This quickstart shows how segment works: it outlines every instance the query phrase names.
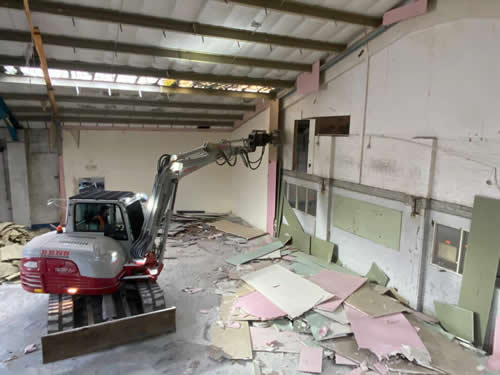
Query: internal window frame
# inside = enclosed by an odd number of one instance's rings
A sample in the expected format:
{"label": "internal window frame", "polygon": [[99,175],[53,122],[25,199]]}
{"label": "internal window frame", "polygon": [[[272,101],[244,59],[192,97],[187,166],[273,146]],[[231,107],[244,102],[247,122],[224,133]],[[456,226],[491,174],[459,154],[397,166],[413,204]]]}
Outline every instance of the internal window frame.
{"label": "internal window frame", "polygon": [[[432,250],[430,256],[430,264],[443,270],[461,276],[463,275],[463,271],[468,242],[469,235],[469,231],[463,228],[458,228],[445,224],[434,221],[433,224]],[[457,251],[457,259],[454,263],[456,264],[455,268],[453,269],[442,264],[435,262],[437,257],[438,233],[439,226],[440,226],[455,230],[459,232],[459,241]]]}
{"label": "internal window frame", "polygon": [[[285,189],[285,196],[289,203],[292,208],[297,210],[309,216],[316,218],[317,208],[318,195],[318,191],[309,187],[290,182],[286,182]],[[310,190],[311,191],[315,192],[315,197],[316,206],[314,210],[314,214],[310,213],[309,202],[309,197],[314,194],[310,194]],[[299,189],[305,189],[305,194],[304,209],[299,208]],[[291,191],[295,189],[295,200],[293,201],[293,205],[291,200],[290,202]]]}

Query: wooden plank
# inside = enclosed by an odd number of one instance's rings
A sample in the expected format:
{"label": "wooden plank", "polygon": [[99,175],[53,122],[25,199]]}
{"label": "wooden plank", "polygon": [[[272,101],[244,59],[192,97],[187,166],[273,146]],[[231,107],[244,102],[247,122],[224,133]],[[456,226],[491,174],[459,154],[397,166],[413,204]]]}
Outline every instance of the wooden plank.
{"label": "wooden plank", "polygon": [[455,305],[434,301],[436,315],[440,321],[441,324],[445,330],[469,342],[474,342],[474,312],[467,310]]}
{"label": "wooden plank", "polygon": [[399,250],[400,246],[402,215],[401,211],[396,210],[373,204],[363,201],[349,198],[339,195],[334,195],[333,222],[334,226],[392,249]]}
{"label": "wooden plank", "polygon": [[248,227],[240,224],[231,222],[227,220],[219,220],[209,225],[216,227],[217,230],[244,238],[248,240],[267,234],[260,229]]}
{"label": "wooden plank", "polygon": [[168,333],[176,332],[175,317],[176,307],[171,307],[166,309],[102,323],[47,335],[42,337],[42,349],[43,363],[48,363],[65,359],[80,355],[94,352]]}
{"label": "wooden plank", "polygon": [[500,224],[500,200],[476,196],[474,202],[470,234],[468,240],[468,245],[465,257],[464,269],[458,306],[477,313],[477,318],[475,322],[476,343],[479,347],[483,345],[489,318],[494,292],[498,266],[500,259],[500,233],[498,229]]}

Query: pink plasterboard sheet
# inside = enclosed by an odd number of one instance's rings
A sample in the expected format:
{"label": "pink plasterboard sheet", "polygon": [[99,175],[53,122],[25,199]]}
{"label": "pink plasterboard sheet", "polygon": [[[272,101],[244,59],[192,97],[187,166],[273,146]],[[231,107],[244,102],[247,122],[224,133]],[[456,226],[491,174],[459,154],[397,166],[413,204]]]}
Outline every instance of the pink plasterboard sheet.
{"label": "pink plasterboard sheet", "polygon": [[309,277],[309,280],[319,286],[323,289],[333,294],[337,299],[318,305],[317,308],[326,310],[327,311],[335,311],[342,302],[348,297],[362,286],[368,279],[340,272],[329,270],[323,270]]}
{"label": "pink plasterboard sheet", "polygon": [[338,365],[342,365],[355,366],[359,365],[356,362],[352,361],[351,360],[336,353],[335,356],[335,363]]}
{"label": "pink plasterboard sheet", "polygon": [[296,82],[297,93],[300,95],[306,95],[315,92],[319,91],[320,73],[320,62],[318,61],[313,63],[311,72],[306,72],[302,73],[297,77]]}
{"label": "pink plasterboard sheet", "polygon": [[336,311],[339,306],[343,303],[343,299],[342,299],[335,298],[327,302],[318,305],[314,308],[325,311],[332,312]]}
{"label": "pink plasterboard sheet", "polygon": [[384,14],[383,19],[383,25],[387,26],[388,25],[424,14],[427,12],[428,0],[415,0],[403,6],[388,11]]}
{"label": "pink plasterboard sheet", "polygon": [[[278,331],[273,327],[262,328],[260,327],[250,327],[250,332],[253,351],[272,351],[276,352],[299,353],[305,345],[302,342],[298,333],[291,331]],[[275,345],[271,344],[273,343],[278,343]]]}
{"label": "pink plasterboard sheet", "polygon": [[270,301],[263,295],[259,291],[255,291],[243,296],[239,297],[233,306],[233,309],[238,308],[243,310],[250,315],[260,318],[262,320],[270,320],[286,316],[286,313]]}
{"label": "pink plasterboard sheet", "polygon": [[500,369],[500,317],[498,317],[495,322],[494,336],[493,347],[493,352],[492,356],[489,357],[488,362],[488,369],[492,371],[499,371]]}
{"label": "pink plasterboard sheet", "polygon": [[306,347],[308,346],[302,348],[300,352],[299,365],[299,370],[303,372],[314,373],[321,373],[322,369],[323,349],[320,347]]}
{"label": "pink plasterboard sheet", "polygon": [[373,365],[378,372],[382,375],[387,375],[389,372],[389,370],[385,364],[378,362],[380,363],[376,363]]}
{"label": "pink plasterboard sheet", "polygon": [[366,317],[362,317],[359,312],[345,305],[346,312],[352,328],[356,342],[361,349],[367,349],[372,352],[381,360],[398,353],[402,353],[403,346],[407,346],[415,352],[420,354],[419,358],[424,357],[430,360],[430,354],[420,338],[416,330],[401,313],[376,318]]}

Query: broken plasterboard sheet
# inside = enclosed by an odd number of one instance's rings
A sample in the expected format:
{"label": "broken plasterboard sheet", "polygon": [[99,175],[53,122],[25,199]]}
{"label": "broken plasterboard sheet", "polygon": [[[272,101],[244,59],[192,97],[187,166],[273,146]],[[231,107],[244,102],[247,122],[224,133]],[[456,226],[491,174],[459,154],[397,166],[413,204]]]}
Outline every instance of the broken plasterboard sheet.
{"label": "broken plasterboard sheet", "polygon": [[227,259],[226,258],[226,262],[236,266],[246,263],[252,260],[257,259],[263,256],[271,253],[276,251],[280,249],[284,246],[284,243],[279,240],[275,240],[275,241],[263,246],[245,253],[235,255]]}
{"label": "broken plasterboard sheet", "polygon": [[473,352],[464,348],[460,345],[443,335],[437,330],[432,329],[430,325],[421,321],[412,314],[408,314],[408,319],[413,326],[418,330],[418,334],[430,353],[432,353],[432,367],[440,370],[450,375],[478,375],[483,372],[477,369],[480,364],[479,357]]}
{"label": "broken plasterboard sheet", "polygon": [[1,260],[2,262],[22,259],[22,252],[23,246],[18,244],[11,244],[0,248],[1,256]]}
{"label": "broken plasterboard sheet", "polygon": [[388,283],[390,279],[389,278],[378,266],[376,263],[372,263],[370,270],[368,272],[365,277],[370,281],[383,286],[387,286]]}
{"label": "broken plasterboard sheet", "polygon": [[0,279],[2,279],[10,276],[19,272],[18,267],[15,266],[9,263],[4,262],[0,262]]}
{"label": "broken plasterboard sheet", "polygon": [[231,222],[227,220],[220,220],[215,222],[210,224],[210,225],[215,227],[217,230],[247,239],[248,240],[261,236],[265,234],[265,232],[259,229],[245,226],[240,224]]}
{"label": "broken plasterboard sheet", "polygon": [[474,342],[474,312],[467,310],[455,305],[434,301],[436,315],[444,329],[456,336],[469,342]]}
{"label": "broken plasterboard sheet", "polygon": [[321,341],[341,337],[346,336],[352,333],[351,327],[347,324],[343,324],[333,321],[318,313],[314,312],[309,312],[305,314],[304,319],[308,324],[310,328],[311,332],[313,336],[316,341]]}
{"label": "broken plasterboard sheet", "polygon": [[225,327],[223,328],[216,324],[213,325],[211,331],[211,337],[212,345],[219,348],[231,359],[252,359],[252,349],[248,322],[239,322],[239,328],[235,328]]}
{"label": "broken plasterboard sheet", "polygon": [[299,353],[305,345],[301,340],[301,338],[299,334],[293,331],[279,331],[272,327],[260,328],[262,327],[250,327],[250,331],[252,347],[254,351],[278,352],[293,353]]}
{"label": "broken plasterboard sheet", "polygon": [[294,228],[302,232],[304,232],[303,228],[295,213],[289,203],[287,199],[284,200],[283,209],[283,215],[286,220],[288,226],[292,228]]}
{"label": "broken plasterboard sheet", "polygon": [[314,347],[304,346],[300,352],[299,363],[299,371],[310,373],[322,373],[323,349],[320,347]]}
{"label": "broken plasterboard sheet", "polygon": [[477,346],[482,347],[486,333],[495,287],[498,266],[500,259],[500,232],[497,227],[500,220],[500,200],[477,196],[474,200],[470,233],[468,237],[468,244],[465,256],[464,268],[458,306],[476,313],[475,326],[475,338]]}
{"label": "broken plasterboard sheet", "polygon": [[366,284],[355,292],[345,300],[345,303],[373,317],[378,317],[397,313],[405,311],[408,311],[408,308],[392,298],[380,294],[373,290],[372,286],[370,284]]}
{"label": "broken plasterboard sheet", "polygon": [[282,222],[280,233],[280,240],[284,241],[288,238],[291,239],[291,245],[295,248],[307,254],[310,254],[311,237],[310,235],[302,231],[302,229],[293,227],[286,224]]}
{"label": "broken plasterboard sheet", "polygon": [[239,295],[231,295],[229,296],[222,296],[222,299],[219,312],[220,318],[223,322],[234,321],[248,321],[259,320],[259,318],[250,315],[244,312],[242,312],[238,309],[234,309],[234,305]]}
{"label": "broken plasterboard sheet", "polygon": [[327,311],[316,308],[315,307],[314,311],[330,319],[342,324],[349,324],[349,322],[346,315],[345,310],[343,306],[340,306],[332,312],[331,311]]}
{"label": "broken plasterboard sheet", "polygon": [[330,312],[334,312],[342,305],[344,300],[339,298],[334,298],[330,300],[321,304],[318,304],[315,308],[319,310]]}
{"label": "broken plasterboard sheet", "polygon": [[408,360],[415,361],[421,365],[428,366],[431,364],[431,356],[415,329],[401,313],[391,315],[377,318],[365,317],[360,317],[359,314],[346,307],[346,312],[352,328],[356,342],[360,348],[369,350],[375,354],[379,360],[386,359],[399,354],[403,354]]}
{"label": "broken plasterboard sheet", "polygon": [[286,313],[275,305],[264,296],[260,293],[258,291],[254,291],[244,296],[239,297],[233,305],[233,309],[239,308],[241,313],[242,311],[248,314],[259,318],[259,320],[271,320],[279,318],[286,316]]}
{"label": "broken plasterboard sheet", "polygon": [[305,264],[312,267],[316,267],[318,266],[322,268],[317,268],[318,272],[323,269],[326,269],[348,274],[352,275],[359,276],[354,272],[335,263],[330,263],[326,262],[321,259],[311,255],[305,254],[301,252],[297,252],[293,254],[296,258],[295,261],[301,263]]}
{"label": "broken plasterboard sheet", "polygon": [[334,249],[335,244],[315,237],[311,237],[311,255],[327,263],[331,263],[333,259]]}
{"label": "broken plasterboard sheet", "polygon": [[274,260],[272,259],[277,259],[281,258],[282,254],[281,255],[281,250],[278,249],[278,250],[272,252],[268,254],[262,256],[258,258],[258,260],[262,260],[269,259]]}
{"label": "broken plasterboard sheet", "polygon": [[333,297],[334,296],[325,291],[315,284],[277,264],[275,264],[254,272],[242,276],[242,279],[261,293],[274,304],[287,313],[288,316],[292,319],[301,315],[315,306]]}
{"label": "broken plasterboard sheet", "polygon": [[339,354],[335,354],[335,362],[337,365],[356,366],[359,364]]}
{"label": "broken plasterboard sheet", "polygon": [[331,293],[337,298],[344,299],[348,297],[353,293],[364,285],[367,279],[364,278],[330,270],[322,270],[322,271],[310,277],[308,279],[323,289]]}

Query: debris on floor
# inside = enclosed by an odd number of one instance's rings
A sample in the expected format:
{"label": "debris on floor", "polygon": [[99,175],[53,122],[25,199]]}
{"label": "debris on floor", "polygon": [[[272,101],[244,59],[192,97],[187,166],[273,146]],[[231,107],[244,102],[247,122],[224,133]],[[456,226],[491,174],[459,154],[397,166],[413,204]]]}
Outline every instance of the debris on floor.
{"label": "debris on floor", "polygon": [[[267,236],[244,243],[234,242],[235,254],[227,258],[222,277],[214,283],[214,293],[221,295],[219,314],[212,323],[211,336],[212,347],[208,357],[220,361],[227,359],[253,359],[252,371],[264,373],[259,364],[262,353],[279,356],[289,356],[300,372],[321,373],[328,366],[350,367],[353,374],[377,374],[382,375],[403,374],[438,375],[481,374],[478,354],[463,347],[454,337],[451,341],[435,319],[413,310],[394,287],[386,287],[390,278],[374,264],[365,278],[337,264],[329,262],[331,251],[317,252],[320,258],[307,253],[291,244]],[[226,243],[231,235],[224,231],[216,240]],[[265,368],[265,373],[280,372],[278,368]],[[324,244],[320,244],[323,249],[334,249]],[[205,232],[199,228],[198,234],[205,236]],[[492,368],[496,359],[491,357]]]}
{"label": "debris on floor", "polygon": [[0,280],[10,282],[19,282],[20,273],[19,270],[20,263],[22,256],[22,249],[25,244],[37,235],[37,233],[26,229],[24,226],[16,224],[12,222],[2,222],[0,225]]}

